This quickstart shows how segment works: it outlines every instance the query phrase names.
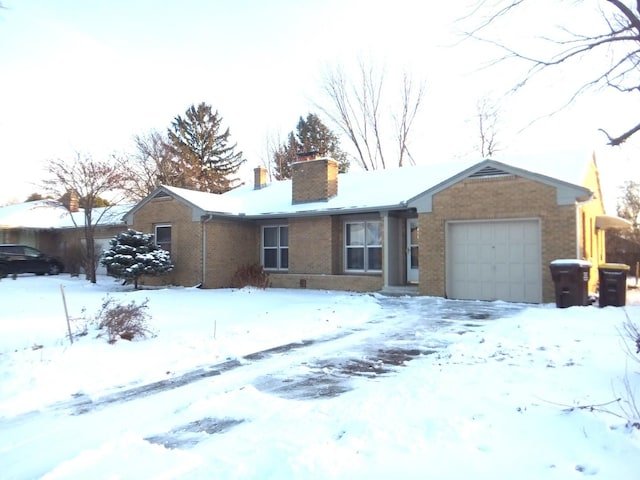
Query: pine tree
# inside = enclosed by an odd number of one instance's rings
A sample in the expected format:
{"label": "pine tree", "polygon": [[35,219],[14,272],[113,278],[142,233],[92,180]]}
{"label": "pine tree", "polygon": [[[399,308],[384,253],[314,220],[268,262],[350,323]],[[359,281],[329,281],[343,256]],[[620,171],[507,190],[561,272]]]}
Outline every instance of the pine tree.
{"label": "pine tree", "polygon": [[274,175],[277,180],[281,180],[291,178],[291,164],[297,161],[297,156],[298,152],[302,151],[302,147],[298,144],[296,136],[293,131],[288,134],[288,140],[286,144],[281,145],[274,154]]}
{"label": "pine tree", "polygon": [[329,157],[337,161],[339,165],[339,171],[343,173],[349,170],[349,161],[346,153],[341,150],[339,139],[329,128],[325,126],[317,115],[310,113],[306,118],[300,117],[297,127],[296,132],[289,132],[287,143],[282,145],[274,154],[275,176],[278,180],[289,178],[291,177],[291,163],[297,161],[297,154],[301,152],[317,151],[319,155]]}
{"label": "pine tree", "polygon": [[174,182],[173,186],[188,188],[215,193],[223,193],[237,186],[239,179],[234,176],[245,161],[242,156],[242,152],[235,152],[237,144],[229,145],[230,133],[228,128],[220,133],[222,120],[217,111],[213,112],[211,107],[203,102],[188,108],[184,117],[177,115],[168,131],[168,146],[172,155],[176,158],[180,166],[181,176]]}
{"label": "pine tree", "polygon": [[124,279],[128,283],[133,281],[135,290],[138,288],[138,280],[143,275],[155,276],[169,273],[173,268],[169,252],[157,246],[154,241],[154,236],[130,229],[117,235],[111,239],[109,250],[105,251],[101,260],[101,264],[106,267],[110,275]]}

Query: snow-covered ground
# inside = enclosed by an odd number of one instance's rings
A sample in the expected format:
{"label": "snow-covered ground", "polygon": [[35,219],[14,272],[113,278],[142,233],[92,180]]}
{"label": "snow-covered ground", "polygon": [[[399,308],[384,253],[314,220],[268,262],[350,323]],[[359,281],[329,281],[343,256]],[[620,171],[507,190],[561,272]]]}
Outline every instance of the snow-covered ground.
{"label": "snow-covered ground", "polygon": [[[628,422],[640,422],[640,366],[627,352],[634,347],[623,331],[627,317],[640,324],[640,293],[629,289],[626,308],[531,306],[491,302],[458,302],[432,298],[387,299],[376,295],[300,290],[206,290],[179,288],[133,291],[106,277],[95,285],[62,274],[58,277],[23,276],[0,280],[0,478],[93,479],[309,478],[566,479],[588,477],[619,480],[640,478],[640,430]],[[349,377],[326,364],[320,373],[326,378],[336,377],[348,387],[325,396],[288,395],[274,387],[315,369],[314,358],[362,355],[362,345],[373,344],[402,331],[402,345],[431,345],[402,366]],[[152,338],[109,344],[88,321],[108,296],[121,303],[148,301]],[[64,287],[73,332],[88,331],[70,346],[60,286]],[[314,339],[295,348],[256,356],[250,354],[282,345]],[[467,315],[444,315],[448,311],[469,310]],[[157,390],[145,392],[145,384],[157,385]],[[638,409],[628,403],[635,397]]]}

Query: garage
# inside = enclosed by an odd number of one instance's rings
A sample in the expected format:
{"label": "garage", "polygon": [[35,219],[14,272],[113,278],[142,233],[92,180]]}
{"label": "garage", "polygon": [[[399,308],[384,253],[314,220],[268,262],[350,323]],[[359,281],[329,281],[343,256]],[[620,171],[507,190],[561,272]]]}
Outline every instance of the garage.
{"label": "garage", "polygon": [[540,223],[538,219],[447,222],[447,244],[446,253],[447,275],[447,298],[462,299],[499,300],[517,302],[538,303],[542,301],[541,258],[541,244]]}

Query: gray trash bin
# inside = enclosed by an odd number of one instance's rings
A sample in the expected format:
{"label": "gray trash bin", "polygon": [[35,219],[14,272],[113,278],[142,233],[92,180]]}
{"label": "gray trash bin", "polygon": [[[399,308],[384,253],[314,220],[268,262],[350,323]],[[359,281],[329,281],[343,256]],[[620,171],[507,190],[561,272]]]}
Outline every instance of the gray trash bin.
{"label": "gray trash bin", "polygon": [[591,263],[587,261],[576,259],[559,259],[551,262],[550,267],[552,277],[555,287],[555,292],[556,306],[559,308],[565,308],[573,306],[585,306],[590,304],[588,288],[588,283],[590,276]]}

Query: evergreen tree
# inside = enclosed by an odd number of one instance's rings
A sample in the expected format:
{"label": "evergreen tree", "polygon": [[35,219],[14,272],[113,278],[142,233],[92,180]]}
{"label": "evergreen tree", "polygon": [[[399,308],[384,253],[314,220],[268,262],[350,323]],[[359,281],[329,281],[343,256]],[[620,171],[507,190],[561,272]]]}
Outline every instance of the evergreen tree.
{"label": "evergreen tree", "polygon": [[213,112],[211,107],[203,102],[188,108],[184,117],[177,115],[168,131],[168,146],[171,153],[177,160],[180,166],[181,176],[173,182],[173,186],[188,188],[215,193],[223,193],[237,186],[239,179],[233,177],[238,171],[241,165],[245,161],[242,157],[242,152],[235,152],[237,144],[229,145],[230,133],[228,128],[221,132],[222,119],[217,112]]}
{"label": "evergreen tree", "polygon": [[297,161],[297,154],[301,151],[302,147],[298,144],[296,136],[293,131],[288,134],[288,140],[286,144],[281,145],[274,154],[274,175],[277,180],[281,180],[291,178],[291,164]]}
{"label": "evergreen tree", "polygon": [[115,236],[110,242],[110,249],[104,252],[101,264],[106,267],[110,275],[124,279],[128,283],[133,281],[135,290],[138,288],[138,279],[143,275],[155,276],[169,273],[173,268],[169,252],[157,246],[154,241],[154,236],[130,229]]}
{"label": "evergreen tree", "polygon": [[297,161],[297,154],[301,152],[317,151],[319,155],[331,158],[337,161],[339,165],[339,170],[342,174],[347,171],[349,167],[349,161],[345,152],[341,151],[339,139],[329,128],[325,126],[317,115],[310,113],[306,118],[300,117],[297,127],[296,132],[289,132],[287,143],[282,145],[274,154],[275,176],[278,180],[289,178],[291,177],[291,163]]}

